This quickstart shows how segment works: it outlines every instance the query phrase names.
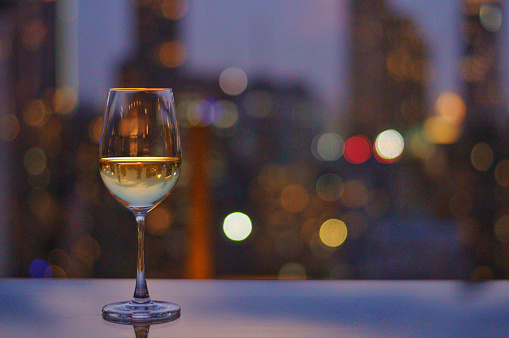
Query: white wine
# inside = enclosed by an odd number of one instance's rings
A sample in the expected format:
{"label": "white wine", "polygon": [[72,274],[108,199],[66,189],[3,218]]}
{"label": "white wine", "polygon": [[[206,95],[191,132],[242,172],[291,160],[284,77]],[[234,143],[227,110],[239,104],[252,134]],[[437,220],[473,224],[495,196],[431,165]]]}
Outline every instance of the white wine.
{"label": "white wine", "polygon": [[104,183],[114,197],[120,202],[130,209],[151,209],[164,199],[170,192],[176,183],[180,173],[181,159],[173,157],[110,157],[110,158],[100,158],[100,175]]}

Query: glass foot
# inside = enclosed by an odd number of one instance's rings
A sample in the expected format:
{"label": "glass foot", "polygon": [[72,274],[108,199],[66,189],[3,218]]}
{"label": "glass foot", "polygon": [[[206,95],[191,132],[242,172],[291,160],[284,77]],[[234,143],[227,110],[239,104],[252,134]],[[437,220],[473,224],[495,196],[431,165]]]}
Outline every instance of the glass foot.
{"label": "glass foot", "polygon": [[179,305],[173,303],[161,301],[151,301],[147,303],[137,303],[130,301],[125,301],[109,304],[103,307],[102,311],[102,315],[105,320],[112,322],[125,324],[144,323],[163,323],[178,319],[180,317],[181,309]]}

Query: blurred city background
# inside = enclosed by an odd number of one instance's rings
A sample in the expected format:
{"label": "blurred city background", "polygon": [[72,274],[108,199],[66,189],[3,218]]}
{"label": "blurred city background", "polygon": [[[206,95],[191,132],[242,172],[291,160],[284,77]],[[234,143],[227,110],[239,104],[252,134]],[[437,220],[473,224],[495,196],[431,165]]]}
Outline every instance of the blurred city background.
{"label": "blurred city background", "polygon": [[147,216],[146,254],[147,278],[416,279],[505,279],[509,270],[509,211],[506,191],[509,186],[509,162],[507,130],[509,75],[509,31],[503,19],[506,2],[490,0],[293,0],[114,0],[1,1],[0,12],[0,276],[56,278],[134,278],[136,261],[136,229],[134,216],[111,197],[98,175],[98,139],[109,87],[172,87],[174,91],[183,147],[183,171],[177,186],[168,198]]}

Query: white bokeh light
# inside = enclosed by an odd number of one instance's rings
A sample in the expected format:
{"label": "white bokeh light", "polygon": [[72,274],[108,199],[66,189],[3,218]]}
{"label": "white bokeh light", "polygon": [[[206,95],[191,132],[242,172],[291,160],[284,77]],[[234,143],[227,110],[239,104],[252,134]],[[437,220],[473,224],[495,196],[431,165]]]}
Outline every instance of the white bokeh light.
{"label": "white bokeh light", "polygon": [[252,224],[250,218],[245,214],[239,212],[235,212],[230,214],[224,219],[223,226],[223,230],[226,236],[230,239],[234,241],[241,241],[246,239],[250,234],[252,230]]}
{"label": "white bokeh light", "polygon": [[375,149],[377,154],[383,159],[387,160],[391,160],[395,159],[401,155],[403,151],[404,147],[404,142],[403,138],[400,133],[395,130],[391,129],[383,132],[378,135],[375,141]]}
{"label": "white bokeh light", "polygon": [[245,71],[237,67],[231,67],[222,71],[219,78],[219,83],[220,87],[225,93],[229,95],[234,96],[238,95],[245,91],[248,82],[247,75]]}
{"label": "white bokeh light", "polygon": [[342,152],[343,150],[344,141],[341,136],[335,133],[324,133],[315,137],[312,142],[312,151],[315,157],[320,160],[327,161],[334,161],[339,159],[343,154]]}

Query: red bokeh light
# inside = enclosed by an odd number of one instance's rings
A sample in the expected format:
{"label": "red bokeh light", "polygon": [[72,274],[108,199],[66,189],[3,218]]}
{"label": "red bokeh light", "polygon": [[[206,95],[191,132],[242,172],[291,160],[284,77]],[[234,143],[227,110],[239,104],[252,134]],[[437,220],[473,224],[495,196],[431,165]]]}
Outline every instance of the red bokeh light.
{"label": "red bokeh light", "polygon": [[368,160],[371,156],[371,143],[367,137],[362,135],[357,135],[349,138],[344,144],[343,152],[345,159],[349,162],[353,164],[360,164]]}

